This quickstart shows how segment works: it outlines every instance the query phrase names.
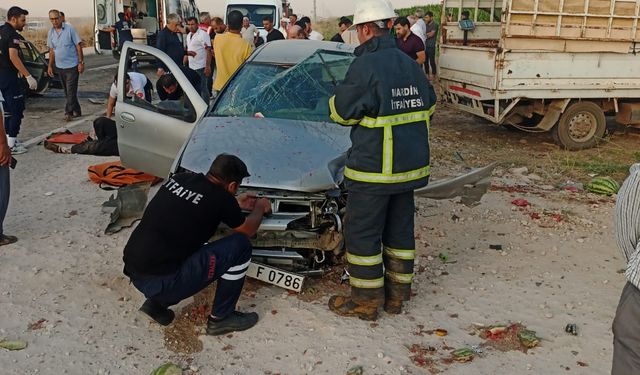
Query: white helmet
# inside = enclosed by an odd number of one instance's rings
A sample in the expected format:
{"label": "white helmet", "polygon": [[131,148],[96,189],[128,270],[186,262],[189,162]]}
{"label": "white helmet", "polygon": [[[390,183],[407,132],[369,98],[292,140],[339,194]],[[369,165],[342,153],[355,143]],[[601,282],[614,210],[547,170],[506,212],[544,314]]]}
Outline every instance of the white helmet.
{"label": "white helmet", "polygon": [[354,26],[365,23],[395,18],[397,16],[390,0],[360,0],[356,3],[353,22]]}

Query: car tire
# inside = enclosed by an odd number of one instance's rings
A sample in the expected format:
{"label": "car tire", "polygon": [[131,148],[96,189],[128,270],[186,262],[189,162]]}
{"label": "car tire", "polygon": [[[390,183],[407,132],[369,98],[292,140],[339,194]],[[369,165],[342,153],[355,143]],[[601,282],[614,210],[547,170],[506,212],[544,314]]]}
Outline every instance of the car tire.
{"label": "car tire", "polygon": [[606,119],[603,110],[596,103],[588,101],[573,102],[565,111],[560,118],[557,125],[552,130],[554,140],[567,150],[574,151],[586,149],[596,146],[606,133]]}

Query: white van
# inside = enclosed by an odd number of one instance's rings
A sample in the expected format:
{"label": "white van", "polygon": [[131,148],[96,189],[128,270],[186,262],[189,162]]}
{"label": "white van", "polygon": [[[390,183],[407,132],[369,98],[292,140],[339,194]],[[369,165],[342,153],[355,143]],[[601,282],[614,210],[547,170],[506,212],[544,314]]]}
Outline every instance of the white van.
{"label": "white van", "polygon": [[224,20],[227,25],[227,17],[230,12],[236,10],[240,11],[244,16],[250,18],[250,23],[256,26],[260,30],[260,35],[266,43],[266,32],[263,27],[263,18],[268,16],[272,18],[276,30],[279,26],[280,20],[283,16],[283,4],[287,1],[279,0],[227,0],[225,7],[225,15]]}
{"label": "white van", "polygon": [[173,13],[177,14],[185,24],[186,19],[193,16],[198,17],[198,9],[194,0],[94,0],[95,31],[95,51],[100,54],[106,51],[114,51],[114,56],[119,57],[118,45],[115,33],[102,30],[115,24],[118,20],[117,14],[124,11],[126,6],[131,12],[134,26],[132,32],[134,43],[151,45],[155,47],[157,34],[165,25],[166,16]]}

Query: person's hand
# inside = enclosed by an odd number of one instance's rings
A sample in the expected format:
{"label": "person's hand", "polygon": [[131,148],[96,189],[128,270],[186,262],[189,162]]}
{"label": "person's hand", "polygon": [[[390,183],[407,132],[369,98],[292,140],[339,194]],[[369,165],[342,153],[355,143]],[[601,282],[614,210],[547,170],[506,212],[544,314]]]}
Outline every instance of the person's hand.
{"label": "person's hand", "polygon": [[187,56],[195,57],[198,54],[194,51],[187,51]]}
{"label": "person's hand", "polygon": [[248,193],[244,193],[239,195],[238,195],[236,199],[237,199],[239,205],[242,210],[251,211],[255,208],[255,206],[257,199],[255,195],[253,194]]}
{"label": "person's hand", "polygon": [[84,62],[82,62],[78,64],[78,71],[81,75],[84,72],[85,68]]}
{"label": "person's hand", "polygon": [[158,68],[157,71],[157,76],[159,77],[165,74],[165,73],[164,69],[160,68]]}
{"label": "person's hand", "polygon": [[0,143],[0,166],[6,166],[10,165],[11,161],[11,151],[6,140],[3,140],[5,141]]}
{"label": "person's hand", "polygon": [[35,78],[34,78],[30,75],[26,77],[26,79],[30,90],[36,90],[38,85],[38,84]]}
{"label": "person's hand", "polygon": [[210,67],[208,66],[204,68],[204,72],[205,76],[210,77],[212,73],[212,71]]}
{"label": "person's hand", "polygon": [[271,202],[268,199],[264,198],[260,198],[255,202],[256,207],[261,207],[263,210],[263,215],[267,215],[271,214],[272,210]]}
{"label": "person's hand", "polygon": [[54,70],[52,66],[49,66],[47,70],[47,75],[48,73],[49,77],[53,77],[54,75]]}

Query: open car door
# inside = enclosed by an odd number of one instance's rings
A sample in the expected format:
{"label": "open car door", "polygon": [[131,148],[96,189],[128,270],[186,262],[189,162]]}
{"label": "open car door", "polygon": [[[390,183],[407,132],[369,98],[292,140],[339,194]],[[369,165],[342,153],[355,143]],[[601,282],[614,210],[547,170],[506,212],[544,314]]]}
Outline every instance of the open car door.
{"label": "open car door", "polygon": [[115,8],[115,0],[94,0],[94,21],[95,28],[94,32],[95,36],[95,43],[94,47],[96,52],[100,54],[113,49],[113,40],[112,33],[101,29],[114,25],[116,21],[115,16],[116,15]]}
{"label": "open car door", "polygon": [[[119,83],[115,114],[115,119],[117,126],[119,151],[122,163],[126,166],[164,178],[170,173],[174,160],[189,136],[193,128],[206,113],[208,106],[179,68],[166,54],[155,48],[143,45],[126,42],[123,47],[119,65],[118,82],[125,82],[125,75],[133,57],[137,54],[144,53],[162,61],[174,75],[183,93],[181,100],[154,101],[150,103],[136,96],[130,97],[125,97],[125,85]],[[146,77],[153,83],[156,79],[155,70]]]}
{"label": "open car door", "polygon": [[32,76],[37,80],[38,84],[36,90],[30,90],[30,93],[42,95],[48,90],[51,79],[48,75],[47,72],[48,63],[43,56],[32,43],[26,40],[22,40],[20,48],[18,52],[21,59],[26,68]]}

